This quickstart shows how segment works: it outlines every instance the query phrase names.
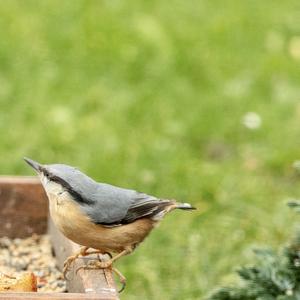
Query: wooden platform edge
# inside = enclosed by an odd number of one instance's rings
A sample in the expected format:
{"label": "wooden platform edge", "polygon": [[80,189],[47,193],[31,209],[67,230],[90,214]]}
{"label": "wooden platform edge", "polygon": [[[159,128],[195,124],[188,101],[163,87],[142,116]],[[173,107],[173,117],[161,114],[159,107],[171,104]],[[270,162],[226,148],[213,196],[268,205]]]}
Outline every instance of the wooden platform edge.
{"label": "wooden platform edge", "polygon": [[0,299],[15,300],[23,299],[30,300],[42,299],[49,300],[62,300],[60,299],[67,300],[115,300],[116,298],[112,296],[106,295],[97,294],[67,293],[37,293],[33,292],[29,293],[30,292],[24,293],[20,292],[14,293],[15,292],[10,292],[8,293],[0,293]]}
{"label": "wooden platform edge", "polygon": [[0,176],[0,236],[6,236],[12,238],[18,237],[19,238],[24,238],[32,235],[33,233],[42,234],[46,232],[47,228],[48,201],[42,185],[37,177],[25,176]]}

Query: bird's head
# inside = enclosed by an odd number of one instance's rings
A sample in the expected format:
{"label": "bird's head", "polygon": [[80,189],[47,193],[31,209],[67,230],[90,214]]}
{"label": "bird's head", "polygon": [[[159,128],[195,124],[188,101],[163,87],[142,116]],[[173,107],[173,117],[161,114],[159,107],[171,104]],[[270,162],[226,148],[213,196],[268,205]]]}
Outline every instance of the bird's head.
{"label": "bird's head", "polygon": [[[63,164],[52,164],[44,165],[37,162],[33,160],[28,158],[23,158],[37,173],[45,190],[49,197],[49,200],[53,195],[57,196],[61,196],[66,191],[79,201],[83,201],[82,198],[85,197],[89,198],[89,191],[95,191],[95,182],[90,178],[81,172],[76,168]],[[85,193],[82,193],[82,190],[85,190]]]}
{"label": "bird's head", "polygon": [[65,175],[71,172],[74,168],[65,165],[59,164],[44,165],[37,162],[31,159],[24,157],[24,159],[28,164],[30,166],[36,171],[39,177],[44,188],[47,193],[57,194],[61,193],[64,189],[64,188],[63,184]]}

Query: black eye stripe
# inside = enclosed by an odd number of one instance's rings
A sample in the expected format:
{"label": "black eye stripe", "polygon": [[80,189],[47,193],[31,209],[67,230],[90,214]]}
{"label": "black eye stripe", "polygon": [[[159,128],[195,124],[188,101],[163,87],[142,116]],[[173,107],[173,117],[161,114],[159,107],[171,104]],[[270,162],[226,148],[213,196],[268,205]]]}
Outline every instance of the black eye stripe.
{"label": "black eye stripe", "polygon": [[70,184],[69,184],[63,179],[58,176],[56,176],[52,174],[50,174],[48,178],[49,178],[49,180],[53,181],[62,185],[64,189],[74,197],[74,201],[75,200],[83,204],[92,204],[95,202],[88,199],[83,198],[82,195],[73,189]]}
{"label": "black eye stripe", "polygon": [[45,167],[42,167],[40,170],[49,180],[57,183],[63,186],[64,189],[73,196],[74,200],[75,200],[83,204],[92,204],[95,202],[91,200],[85,198],[70,185],[67,181],[62,178],[61,177],[49,172]]}
{"label": "black eye stripe", "polygon": [[40,171],[42,171],[44,175],[44,176],[49,177],[50,177],[50,174],[47,169],[43,168],[41,168]]}

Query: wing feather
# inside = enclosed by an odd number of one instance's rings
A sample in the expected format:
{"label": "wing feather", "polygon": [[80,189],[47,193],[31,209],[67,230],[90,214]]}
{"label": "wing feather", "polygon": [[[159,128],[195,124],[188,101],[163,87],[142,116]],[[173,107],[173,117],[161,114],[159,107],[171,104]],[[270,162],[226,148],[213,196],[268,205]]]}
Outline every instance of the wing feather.
{"label": "wing feather", "polygon": [[169,206],[171,201],[169,200],[161,200],[154,197],[143,194],[144,196],[137,199],[134,202],[130,207],[127,212],[126,216],[123,218],[122,222],[123,224],[130,223],[140,218],[145,217],[150,217],[154,216],[162,211],[168,206]]}

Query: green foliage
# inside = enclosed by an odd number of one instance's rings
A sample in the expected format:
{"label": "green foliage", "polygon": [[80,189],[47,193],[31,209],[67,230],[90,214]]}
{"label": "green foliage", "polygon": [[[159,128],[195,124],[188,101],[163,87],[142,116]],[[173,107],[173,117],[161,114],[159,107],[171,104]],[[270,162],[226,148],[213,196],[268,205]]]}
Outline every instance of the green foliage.
{"label": "green foliage", "polygon": [[250,267],[242,267],[237,272],[242,281],[242,283],[238,286],[221,288],[212,294],[208,299],[213,300],[260,300],[291,299],[299,299],[300,295],[300,248],[299,239],[296,240],[289,246],[284,249],[281,253],[277,254],[268,250],[260,250],[255,251],[258,259],[257,265]]}
{"label": "green foliage", "polygon": [[298,200],[292,200],[294,201],[289,201],[288,204],[289,207],[293,208],[296,212],[300,213],[300,201]]}
{"label": "green foliage", "polygon": [[[240,284],[230,287],[223,287],[214,292],[207,300],[287,300],[300,299],[300,232],[299,232],[289,246],[283,248],[283,250],[278,253],[273,252],[272,250],[266,249],[262,250],[258,249],[254,251],[257,258],[257,262],[255,266],[242,267],[237,270],[238,275],[241,280]],[[294,208],[300,206],[300,202],[291,202],[288,204]]]}

